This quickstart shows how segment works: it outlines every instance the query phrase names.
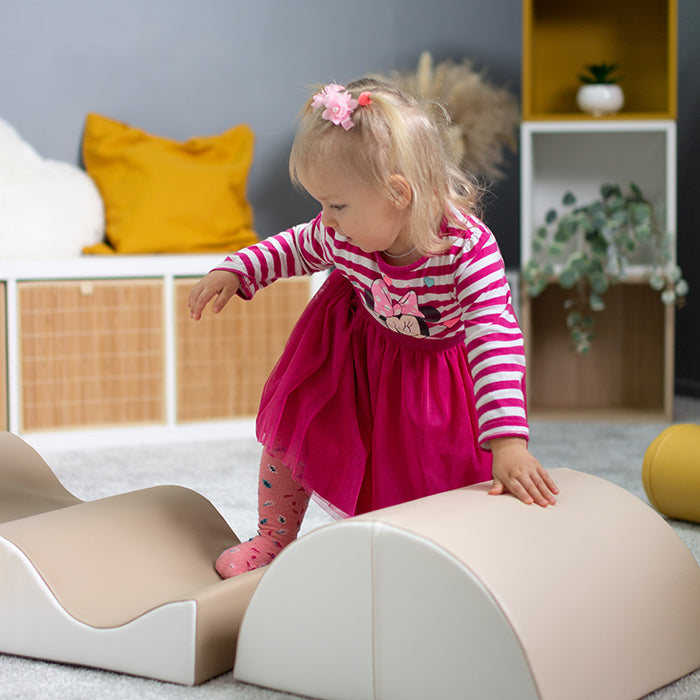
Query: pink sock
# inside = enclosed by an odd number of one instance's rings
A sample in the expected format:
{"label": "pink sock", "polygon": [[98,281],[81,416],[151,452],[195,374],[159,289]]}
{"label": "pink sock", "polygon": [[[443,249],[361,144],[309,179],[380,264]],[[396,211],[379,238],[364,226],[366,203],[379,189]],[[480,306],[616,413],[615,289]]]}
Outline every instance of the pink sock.
{"label": "pink sock", "polygon": [[269,564],[281,550],[296,538],[309,502],[309,495],[293,478],[290,468],[264,450],[260,466],[258,497],[258,534],[250,540],[224,551],[216,561],[216,569],[222,578],[228,578]]}

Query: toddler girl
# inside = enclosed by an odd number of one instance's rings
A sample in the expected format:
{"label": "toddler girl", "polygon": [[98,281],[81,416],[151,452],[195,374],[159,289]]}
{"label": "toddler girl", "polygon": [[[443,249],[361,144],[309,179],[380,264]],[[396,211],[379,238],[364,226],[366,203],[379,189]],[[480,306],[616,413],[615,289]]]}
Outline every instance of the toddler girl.
{"label": "toddler girl", "polygon": [[256,425],[258,439],[264,447],[260,468],[258,536],[224,552],[215,563],[218,573],[225,578],[265,565],[296,537],[311,494],[341,518],[491,479],[491,494],[511,493],[526,504],[553,505],[558,487],[527,449],[528,429],[525,400],[523,339],[512,309],[502,258],[492,232],[475,216],[478,190],[450,159],[443,136],[446,125],[392,85],[366,79],[345,86],[327,85],[305,106],[290,157],[291,178],[318,201],[323,210],[317,217],[232,255],[193,287],[188,301],[192,317],[197,321],[210,300],[216,313],[236,294],[246,300],[278,278],[334,270],[304,311],[264,389]]}

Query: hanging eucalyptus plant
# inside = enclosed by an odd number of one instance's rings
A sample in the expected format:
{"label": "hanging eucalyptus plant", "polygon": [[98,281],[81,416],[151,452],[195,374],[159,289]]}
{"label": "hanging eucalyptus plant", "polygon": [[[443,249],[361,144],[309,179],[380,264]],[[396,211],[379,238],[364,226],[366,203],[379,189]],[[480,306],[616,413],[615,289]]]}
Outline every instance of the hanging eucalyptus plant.
{"label": "hanging eucalyptus plant", "polygon": [[630,265],[639,260],[649,271],[649,282],[652,288],[659,291],[664,304],[681,304],[689,289],[679,267],[673,263],[671,251],[673,237],[660,226],[654,208],[635,183],[631,183],[627,194],[618,185],[606,184],[600,188],[600,198],[580,207],[573,192],[566,192],[562,198],[563,214],[552,208],[546,214],[544,223],[537,230],[532,242],[532,254],[523,271],[525,285],[529,295],[536,298],[550,283],[558,283],[562,288],[572,290],[572,296],[564,302],[567,310],[566,323],[572,338],[572,350],[581,353],[589,352],[594,335],[594,313],[605,309],[604,296],[610,285],[625,279]]}

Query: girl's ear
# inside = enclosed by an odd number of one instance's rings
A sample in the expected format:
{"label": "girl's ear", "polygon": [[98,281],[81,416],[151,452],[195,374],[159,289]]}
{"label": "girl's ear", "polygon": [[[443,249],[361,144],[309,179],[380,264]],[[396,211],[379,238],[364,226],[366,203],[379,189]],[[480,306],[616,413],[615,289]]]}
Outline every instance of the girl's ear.
{"label": "girl's ear", "polygon": [[395,174],[389,177],[387,185],[390,198],[396,208],[400,209],[404,209],[410,205],[412,201],[412,189],[408,180],[402,175]]}

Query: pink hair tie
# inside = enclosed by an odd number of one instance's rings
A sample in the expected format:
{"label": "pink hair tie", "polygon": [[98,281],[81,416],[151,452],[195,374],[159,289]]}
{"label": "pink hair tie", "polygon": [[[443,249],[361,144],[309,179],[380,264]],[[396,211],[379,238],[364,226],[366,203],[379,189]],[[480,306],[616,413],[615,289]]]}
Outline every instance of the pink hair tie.
{"label": "pink hair tie", "polygon": [[361,106],[369,106],[372,102],[371,96],[371,92],[365,91],[359,95],[358,100],[358,104]]}
{"label": "pink hair tie", "polygon": [[371,103],[370,92],[362,92],[358,100],[354,99],[344,86],[336,84],[328,84],[321,91],[313,96],[312,109],[316,110],[323,107],[322,118],[332,122],[333,124],[342,126],[347,131],[354,126],[351,116],[358,105],[367,105]]}

